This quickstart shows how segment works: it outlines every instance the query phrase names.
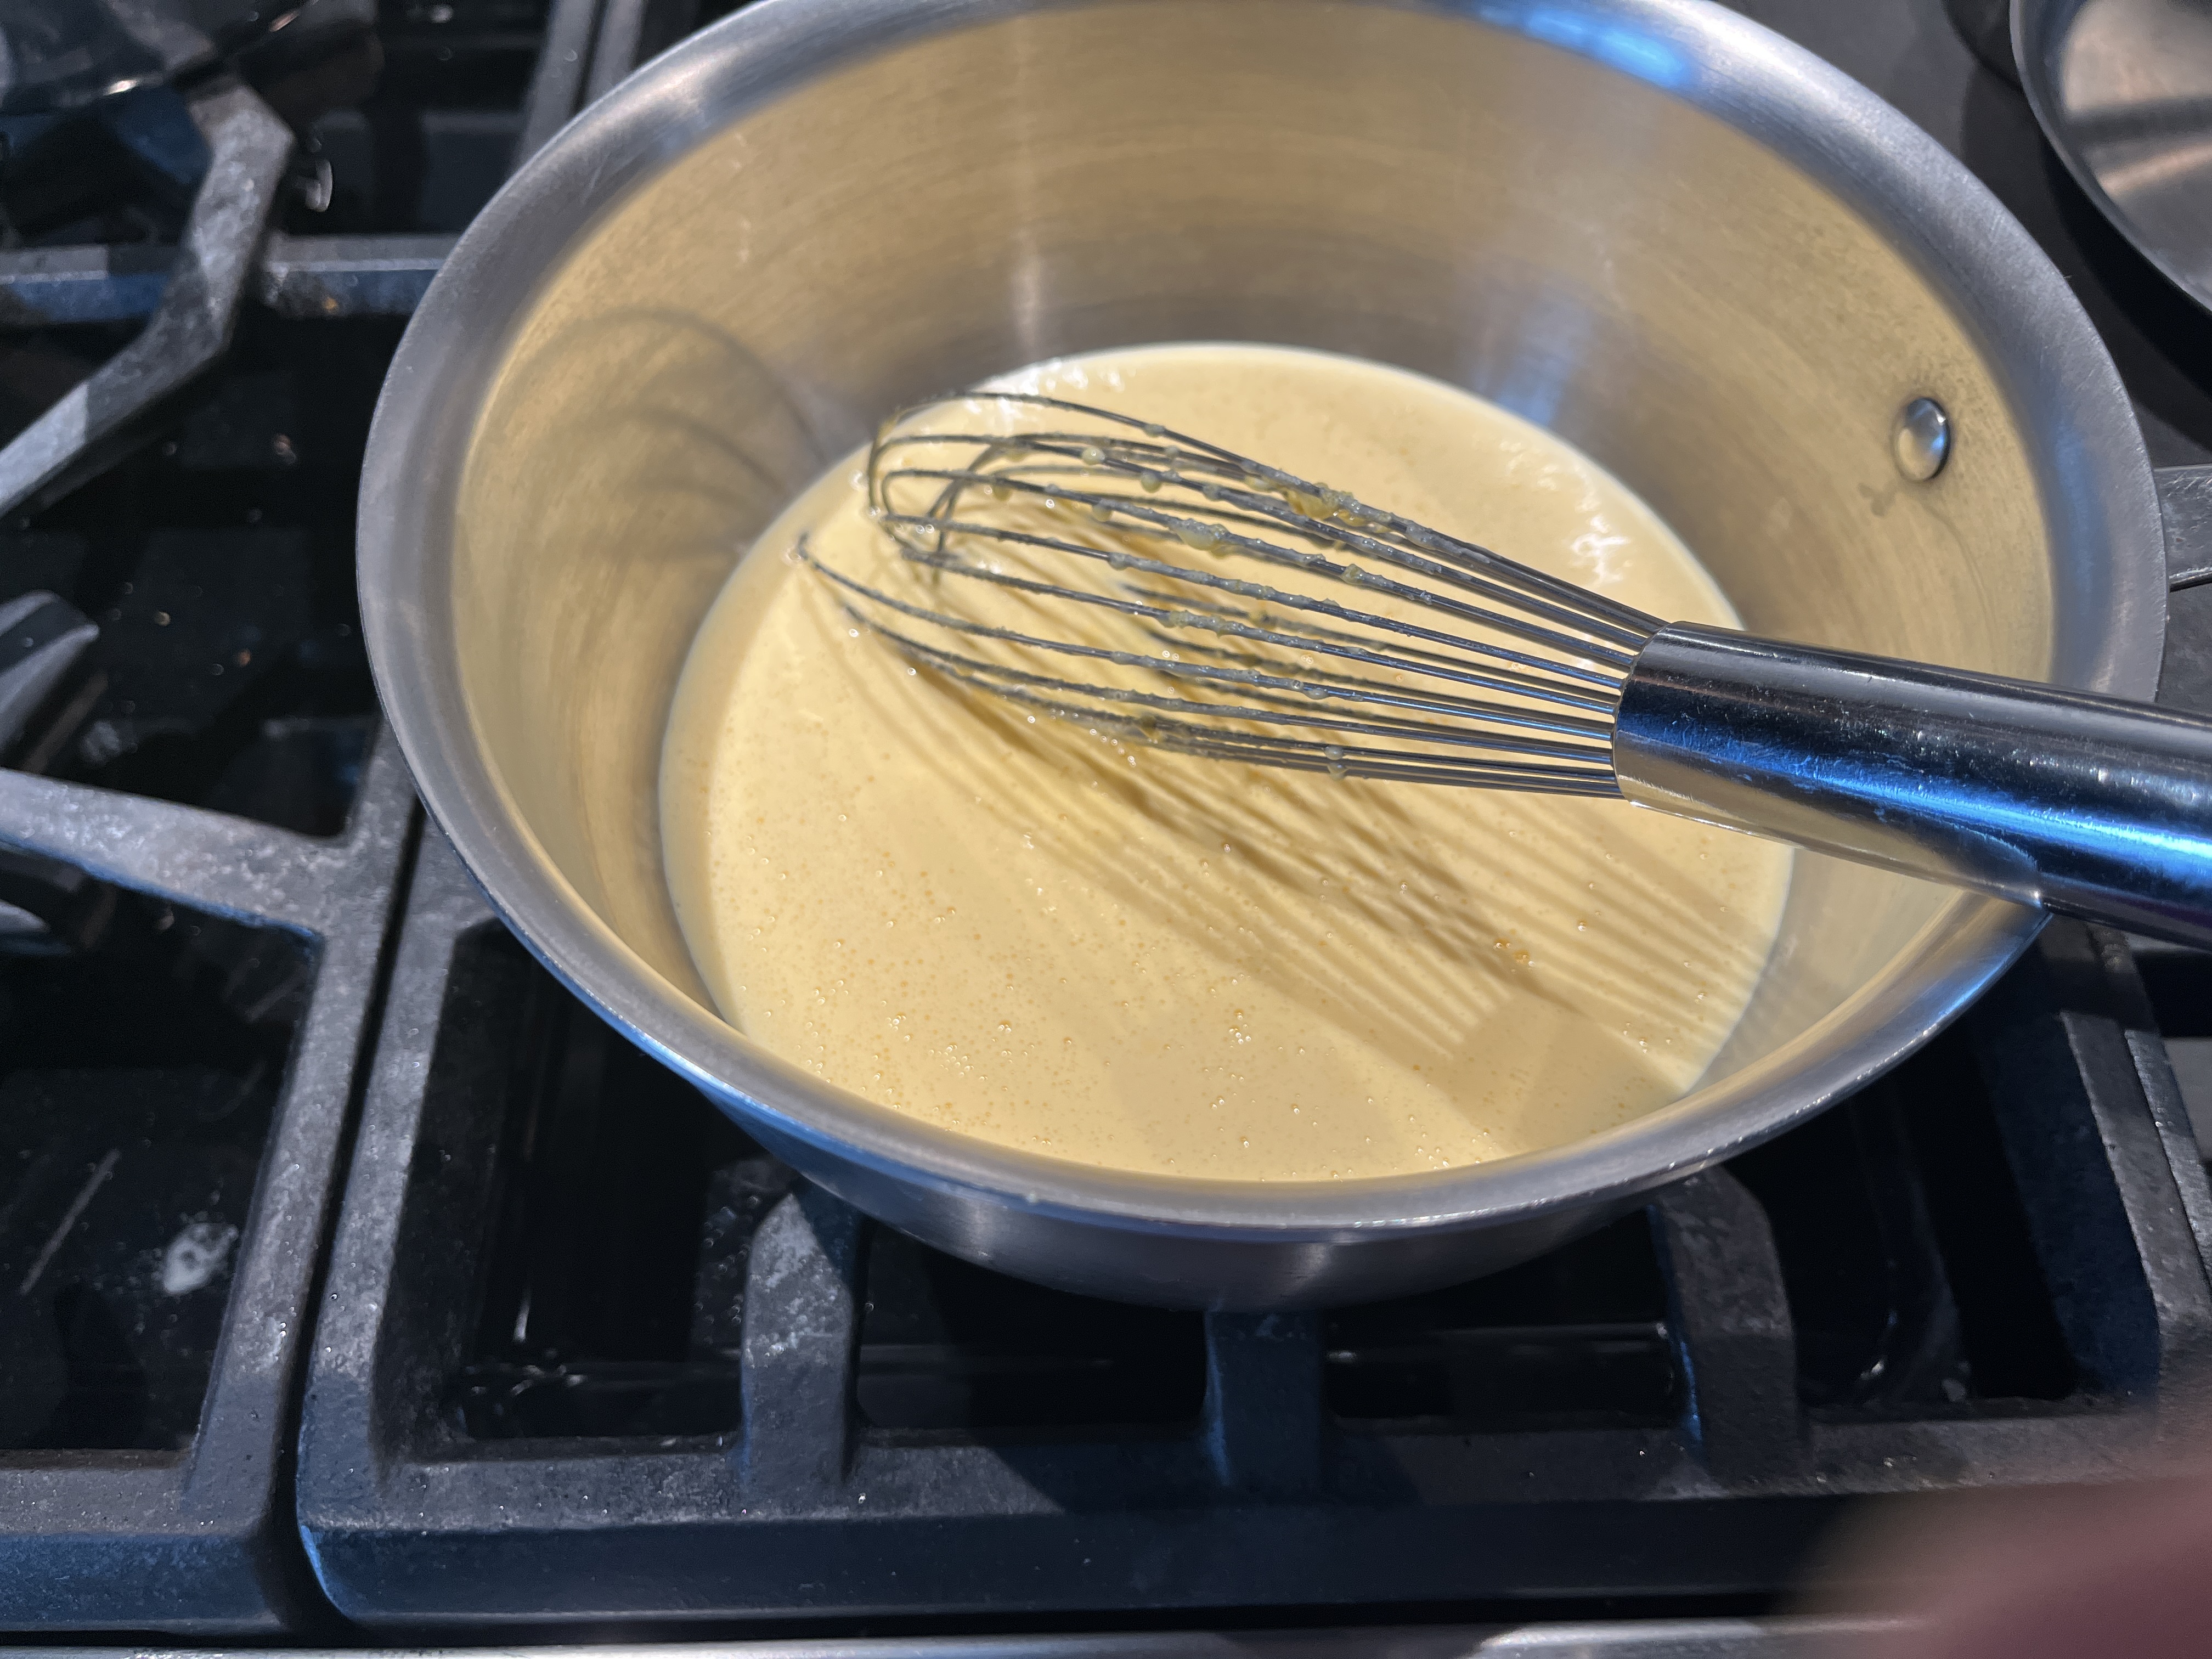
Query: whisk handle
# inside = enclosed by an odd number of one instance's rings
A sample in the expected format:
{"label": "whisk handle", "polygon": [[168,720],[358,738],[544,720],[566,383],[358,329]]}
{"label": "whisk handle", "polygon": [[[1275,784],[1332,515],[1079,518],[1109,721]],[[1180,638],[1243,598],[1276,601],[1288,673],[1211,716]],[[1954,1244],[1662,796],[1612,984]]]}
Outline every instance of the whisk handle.
{"label": "whisk handle", "polygon": [[1769,641],[1692,624],[1674,624],[1649,641],[1628,675],[1617,717],[1613,757],[1624,794],[1644,805],[1752,831],[1845,858],[2196,946],[2212,946],[2212,720],[2035,684]]}

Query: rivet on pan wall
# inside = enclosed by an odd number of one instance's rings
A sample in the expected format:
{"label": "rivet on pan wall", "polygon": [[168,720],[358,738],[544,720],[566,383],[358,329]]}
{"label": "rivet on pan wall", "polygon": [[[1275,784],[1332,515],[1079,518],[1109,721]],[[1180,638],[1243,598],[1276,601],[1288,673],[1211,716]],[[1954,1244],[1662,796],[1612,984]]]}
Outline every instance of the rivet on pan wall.
{"label": "rivet on pan wall", "polygon": [[1950,448],[1950,422],[1946,410],[1932,398],[1922,397],[1909,401],[1899,413],[1892,434],[1892,454],[1898,470],[1908,480],[1922,483],[1934,478],[1944,467]]}

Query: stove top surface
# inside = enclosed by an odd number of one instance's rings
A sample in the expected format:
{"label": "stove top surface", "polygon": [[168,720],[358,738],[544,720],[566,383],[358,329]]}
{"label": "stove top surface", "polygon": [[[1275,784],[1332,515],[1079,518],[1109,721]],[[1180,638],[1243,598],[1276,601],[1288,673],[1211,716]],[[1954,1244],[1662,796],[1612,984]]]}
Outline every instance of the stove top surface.
{"label": "stove top surface", "polygon": [[[1467,1651],[1572,1640],[1623,1654],[1822,1652],[1849,1640],[1846,1625],[1770,1624],[1847,1505],[1957,1503],[1994,1487],[2115,1478],[2152,1464],[2185,1432],[2182,1384],[2212,1339],[2212,1197],[2191,1113],[2212,1133],[2212,959],[2063,922],[1954,1029],[1861,1097],[1553,1255],[1490,1279],[1395,1303],[1271,1317],[1159,1312],[1047,1291],[951,1259],[876,1225],[805,1183],[586,1011],[513,940],[420,811],[375,710],[351,588],[353,501],[369,411],[405,317],[456,234],[513,167],[586,100],[716,11],[684,0],[394,0],[322,20],[313,46],[245,64],[258,98],[218,74],[0,125],[0,1627],[307,1642],[878,1636],[917,1652]],[[2159,465],[2212,464],[2212,322],[2136,255],[2073,186],[2014,87],[1976,61],[1939,0],[1745,0],[1739,7],[1869,83],[1966,161],[2051,252],[2114,352]],[[2178,593],[2168,697],[2212,709],[2212,621],[2198,587]],[[206,280],[183,299],[169,277],[189,255]]]}

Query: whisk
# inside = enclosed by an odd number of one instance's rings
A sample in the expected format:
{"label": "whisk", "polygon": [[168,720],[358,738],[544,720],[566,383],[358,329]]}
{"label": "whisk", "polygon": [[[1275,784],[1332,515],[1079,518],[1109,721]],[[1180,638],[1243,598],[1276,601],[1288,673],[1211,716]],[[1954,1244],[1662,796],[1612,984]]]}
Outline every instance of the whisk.
{"label": "whisk", "polygon": [[1042,395],[988,392],[937,398],[901,412],[871,447],[866,475],[872,514],[921,580],[898,582],[833,568],[802,544],[799,556],[836,586],[849,617],[931,670],[1003,699],[1124,739],[1219,759],[1363,778],[1616,798],[1956,886],[2198,945],[2212,945],[2212,721],[2046,685],[1789,643],[1655,617],[1483,548],[1163,425]]}

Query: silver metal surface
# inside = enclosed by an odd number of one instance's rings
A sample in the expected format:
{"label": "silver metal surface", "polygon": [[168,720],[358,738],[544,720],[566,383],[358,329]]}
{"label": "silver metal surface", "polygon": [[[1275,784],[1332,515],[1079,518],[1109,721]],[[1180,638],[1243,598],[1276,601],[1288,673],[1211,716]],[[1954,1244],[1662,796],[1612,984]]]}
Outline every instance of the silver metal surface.
{"label": "silver metal surface", "polygon": [[[988,695],[1133,742],[1223,761],[1390,781],[1628,798],[1888,870],[2198,946],[2212,946],[2212,720],[2027,682],[1808,647],[1657,619],[1306,478],[1135,417],[1048,397],[1005,392],[926,402],[878,434],[867,455],[868,502],[890,557],[856,574],[823,563],[801,539],[795,556],[833,586],[847,616],[919,665]],[[1892,447],[1908,480],[1928,483],[1948,455],[1948,417],[1925,397],[1901,410]]]}
{"label": "silver metal surface", "polygon": [[[1857,1659],[1869,1641],[1902,1631],[1897,1621],[1871,1618],[1778,1617],[1532,1624],[1516,1626],[1385,1626],[1280,1632],[1173,1632],[1036,1636],[866,1638],[592,1645],[319,1649],[273,1647],[259,1650],[271,1659]],[[134,1647],[17,1648],[20,1659],[228,1659],[224,1650],[149,1645]]]}
{"label": "silver metal surface", "polygon": [[1892,434],[1892,454],[1900,473],[1911,483],[1926,483],[1941,471],[1949,454],[1950,432],[1948,415],[1935,399],[1922,397],[1914,399],[1901,410]]}
{"label": "silver metal surface", "polygon": [[[1140,420],[1054,398],[996,393],[987,428],[958,397],[920,404],[872,443],[866,466],[870,505],[890,548],[931,574],[903,599],[875,584],[885,577],[825,566],[802,544],[797,556],[835,586],[848,617],[916,661],[987,693],[1182,752],[1334,775],[1612,796],[1611,713],[1631,663],[1660,619],[1260,461]],[[1018,611],[994,611],[992,601],[1015,595]]]}
{"label": "silver metal surface", "polygon": [[2212,307],[2212,9],[2197,0],[2013,0],[2013,43],[2023,89],[2046,137],[2084,191],[2134,247],[2199,304]]}
{"label": "silver metal surface", "polygon": [[[863,1209],[958,1255],[1059,1285],[1133,1299],[1231,1307],[1343,1303],[1450,1281],[1534,1254],[1820,1109],[1922,1042],[2012,959],[2039,924],[2031,913],[1819,856],[1801,857],[1771,968],[1737,1032],[1684,1102],[1597,1139],[1470,1170],[1337,1185],[1249,1186],[1134,1177],[973,1142],[825,1085],[736,1033],[708,1006],[669,910],[653,803],[667,701],[696,623],[751,535],[890,408],[1051,355],[1162,338],[1254,338],[1349,352],[1446,378],[1549,426],[1635,489],[1698,552],[1756,632],[2141,698],[2154,690],[2166,613],[2160,519],[2142,443],[2112,363],[2063,282],[2015,222],[1952,158],[1874,96],[1771,33],[1696,0],[1497,0],[1494,4],[783,0],[725,18],[616,88],[527,163],[465,234],[416,313],[381,398],[362,482],[360,592],[380,692],[430,807],[520,937],[607,1018],[707,1091],[775,1152]],[[1899,481],[1887,445],[1897,410],[1932,396],[1973,436],[1925,486]]]}
{"label": "silver metal surface", "polygon": [[102,445],[207,368],[227,348],[246,283],[293,144],[291,131],[249,88],[234,82],[200,91],[188,106],[213,155],[154,315],[139,336],[0,449],[0,512],[18,510],[62,488],[103,456]]}
{"label": "silver metal surface", "polygon": [[1765,641],[1719,629],[1676,624],[1657,633],[1629,672],[1616,719],[1613,752],[1623,793],[1642,805],[1720,822],[1875,866],[2197,946],[2212,946],[2212,720],[2086,694]]}

